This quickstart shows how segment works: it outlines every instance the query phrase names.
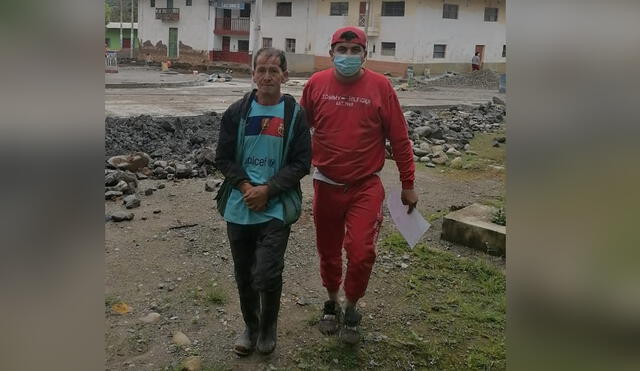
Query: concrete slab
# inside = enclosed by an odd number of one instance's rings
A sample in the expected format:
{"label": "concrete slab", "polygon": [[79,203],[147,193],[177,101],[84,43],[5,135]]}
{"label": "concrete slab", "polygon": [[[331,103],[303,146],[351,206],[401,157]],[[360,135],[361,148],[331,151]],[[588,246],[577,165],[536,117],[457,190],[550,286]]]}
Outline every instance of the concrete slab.
{"label": "concrete slab", "polygon": [[[192,116],[214,111],[221,113],[231,104],[251,89],[251,81],[249,77],[235,77],[231,82],[210,83],[206,82],[201,86],[192,86],[181,88],[112,89],[105,89],[105,111],[108,116],[132,116],[144,114],[149,114],[153,116]],[[506,101],[505,95],[489,90],[458,88],[438,88],[438,90],[422,92],[411,91],[397,92],[401,105],[407,109],[417,109],[421,110],[448,107],[455,105],[475,105],[489,102],[493,96],[497,96]],[[305,79],[296,79],[283,87],[282,91],[292,95],[297,99],[301,97]]]}
{"label": "concrete slab", "polygon": [[162,88],[179,87],[203,85],[209,76],[205,74],[192,75],[194,74],[183,74],[171,71],[167,72],[163,72],[159,69],[154,67],[121,67],[117,73],[113,73],[105,74],[105,88],[110,89],[130,89],[153,88]]}
{"label": "concrete slab", "polygon": [[479,204],[472,204],[472,205],[450,213],[444,217],[441,238],[445,240],[483,251],[492,255],[506,256],[506,227],[491,222],[492,216],[497,209],[493,207]]}

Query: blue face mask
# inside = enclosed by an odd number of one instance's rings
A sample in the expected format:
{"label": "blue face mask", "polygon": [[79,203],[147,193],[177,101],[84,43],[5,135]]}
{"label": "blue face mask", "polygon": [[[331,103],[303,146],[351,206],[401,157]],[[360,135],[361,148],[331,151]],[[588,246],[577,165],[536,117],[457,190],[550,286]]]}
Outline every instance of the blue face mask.
{"label": "blue face mask", "polygon": [[340,74],[344,76],[349,77],[356,75],[359,71],[361,67],[362,63],[362,58],[358,55],[335,55],[334,60],[334,64],[337,70]]}

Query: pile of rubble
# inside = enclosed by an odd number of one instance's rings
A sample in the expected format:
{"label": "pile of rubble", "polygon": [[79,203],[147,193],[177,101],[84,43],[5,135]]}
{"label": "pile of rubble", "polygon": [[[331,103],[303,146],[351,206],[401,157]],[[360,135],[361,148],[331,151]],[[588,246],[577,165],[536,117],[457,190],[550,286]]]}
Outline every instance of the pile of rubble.
{"label": "pile of rubble", "polygon": [[499,76],[491,70],[481,70],[479,71],[475,71],[463,73],[448,73],[436,78],[424,80],[416,79],[415,89],[419,91],[427,91],[432,90],[432,87],[459,87],[478,88],[494,90],[498,90],[499,86]]}
{"label": "pile of rubble", "polygon": [[[409,126],[409,136],[413,143],[414,161],[425,162],[428,167],[434,167],[438,164],[443,165],[449,163],[451,158],[458,158],[465,152],[474,154],[469,145],[470,140],[474,138],[475,133],[489,133],[498,131],[503,127],[506,110],[504,102],[495,96],[492,101],[478,106],[460,106],[430,111],[408,111],[404,114]],[[493,146],[498,146],[505,141],[501,137],[500,142],[496,141]],[[387,149],[391,152],[389,143]]]}
{"label": "pile of rubble", "polygon": [[206,115],[187,117],[153,117],[145,115],[128,118],[107,117],[105,121],[105,147],[108,167],[127,170],[140,173],[145,176],[160,179],[170,179],[174,176],[180,178],[185,178],[194,176],[205,177],[215,170],[213,165],[221,118],[214,112]]}
{"label": "pile of rubble", "polygon": [[[136,208],[141,205],[140,195],[150,196],[159,189],[166,188],[162,182],[156,187],[152,186],[139,190],[139,181],[152,177],[156,179],[165,179],[170,180],[204,175],[198,171],[192,168],[189,162],[184,163],[160,160],[153,161],[149,155],[143,152],[139,152],[132,154],[109,157],[108,164],[109,168],[105,169],[105,200],[121,201],[127,210]],[[134,219],[134,213],[127,211],[119,211],[107,216],[107,219],[116,222]],[[219,179],[209,179],[205,184],[205,191],[212,192],[218,188],[223,181]]]}

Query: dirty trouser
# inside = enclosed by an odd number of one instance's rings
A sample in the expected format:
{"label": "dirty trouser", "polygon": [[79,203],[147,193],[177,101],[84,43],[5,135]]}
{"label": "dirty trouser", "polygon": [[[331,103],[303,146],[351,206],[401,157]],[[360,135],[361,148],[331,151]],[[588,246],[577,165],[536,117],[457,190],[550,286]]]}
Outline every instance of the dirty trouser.
{"label": "dirty trouser", "polygon": [[290,226],[284,226],[282,221],[275,219],[268,222],[251,225],[243,225],[231,223],[227,223],[227,231],[234,263],[234,271],[239,293],[247,292],[274,291],[282,288],[282,274],[284,266],[284,256],[290,232]]}
{"label": "dirty trouser", "polygon": [[384,189],[379,176],[372,176],[352,186],[338,186],[323,182],[319,180],[314,180],[314,192],[313,206],[317,248],[320,259],[320,271],[324,287],[329,291],[334,292],[340,288],[342,276],[342,248],[346,249],[348,262],[344,285],[345,298],[353,302],[364,296],[376,257],[375,244],[382,221],[382,206],[384,199]]}

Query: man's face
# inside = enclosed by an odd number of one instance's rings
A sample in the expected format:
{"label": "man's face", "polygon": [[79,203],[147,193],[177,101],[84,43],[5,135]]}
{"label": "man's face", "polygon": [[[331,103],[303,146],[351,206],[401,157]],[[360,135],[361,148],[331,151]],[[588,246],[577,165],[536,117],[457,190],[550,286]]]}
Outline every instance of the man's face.
{"label": "man's face", "polygon": [[360,44],[348,42],[342,42],[340,43],[336,43],[330,51],[331,60],[333,61],[336,55],[359,55],[362,59],[363,63],[366,59],[367,53],[365,50]]}
{"label": "man's face", "polygon": [[260,55],[257,59],[256,64],[252,73],[253,79],[257,86],[258,92],[272,94],[280,93],[281,84],[287,81],[288,77],[288,71],[283,71],[280,67],[280,59],[276,56]]}

